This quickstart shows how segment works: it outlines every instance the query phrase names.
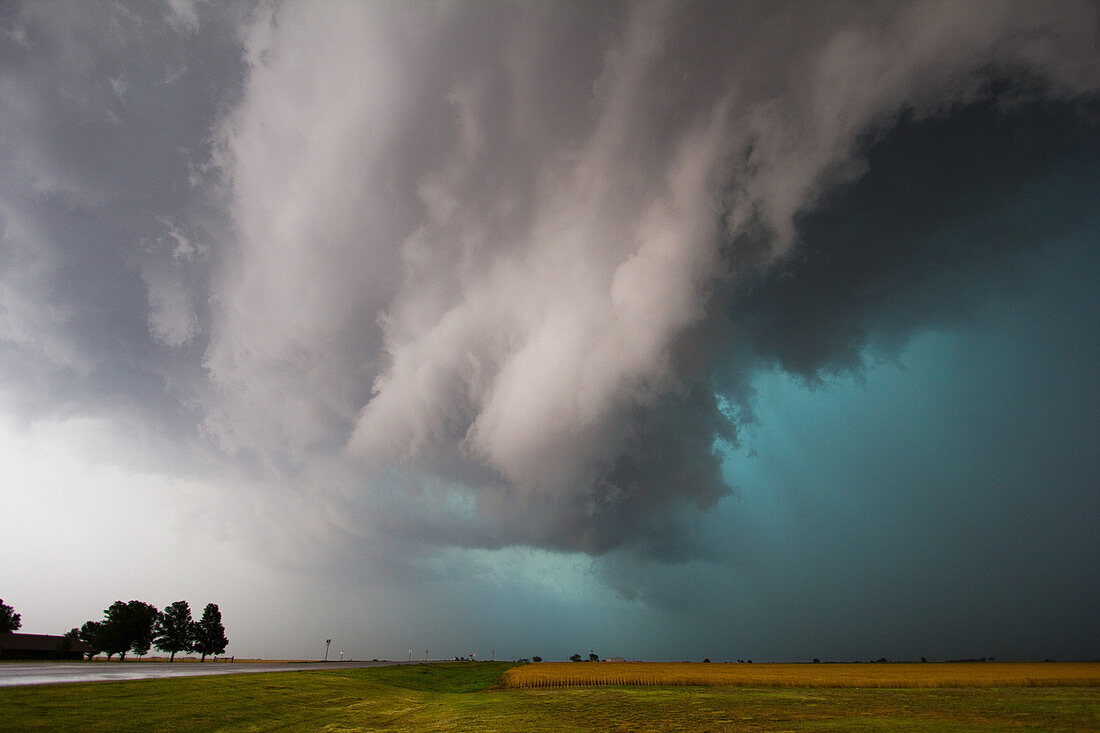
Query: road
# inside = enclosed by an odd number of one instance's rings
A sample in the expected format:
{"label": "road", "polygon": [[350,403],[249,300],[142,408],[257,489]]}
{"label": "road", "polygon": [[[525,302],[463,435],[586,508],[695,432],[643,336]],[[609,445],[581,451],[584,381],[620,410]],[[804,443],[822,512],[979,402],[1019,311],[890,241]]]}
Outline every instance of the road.
{"label": "road", "polygon": [[0,687],[9,686],[121,680],[132,680],[207,675],[375,667],[409,663],[388,661],[360,662],[355,661],[302,663],[296,662],[237,662],[233,663],[157,662],[13,662],[0,663]]}

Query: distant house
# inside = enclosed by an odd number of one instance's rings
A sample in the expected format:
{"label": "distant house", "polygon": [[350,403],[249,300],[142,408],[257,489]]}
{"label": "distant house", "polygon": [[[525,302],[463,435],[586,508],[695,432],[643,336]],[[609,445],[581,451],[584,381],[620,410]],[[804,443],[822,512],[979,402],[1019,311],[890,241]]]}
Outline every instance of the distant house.
{"label": "distant house", "polygon": [[609,657],[604,659],[604,661],[609,662],[625,662],[625,659],[622,657]]}
{"label": "distant house", "polygon": [[[19,633],[2,633],[0,637],[0,659],[9,660],[48,660],[52,659],[81,660],[86,653],[93,651],[91,647],[84,642],[75,639],[69,640],[63,636]],[[61,651],[67,645],[68,651]]]}

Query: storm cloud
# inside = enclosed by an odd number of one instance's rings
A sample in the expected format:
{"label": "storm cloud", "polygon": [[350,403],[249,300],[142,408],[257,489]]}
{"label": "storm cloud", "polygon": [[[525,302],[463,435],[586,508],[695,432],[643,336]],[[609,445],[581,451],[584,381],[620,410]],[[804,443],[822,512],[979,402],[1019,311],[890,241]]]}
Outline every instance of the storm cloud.
{"label": "storm cloud", "polygon": [[[826,195],[859,179],[868,164],[867,139],[972,105],[995,105],[993,87],[1067,97],[1090,91],[1096,79],[1091,25],[1066,13],[1053,17],[1032,6],[915,5],[867,15],[864,7],[733,5],[725,8],[629,5],[589,8],[345,6],[331,16],[290,5],[259,14],[245,40],[250,72],[242,101],[224,123],[219,159],[228,179],[236,237],[214,288],[214,322],[205,364],[226,393],[212,410],[211,427],[227,441],[267,440],[305,449],[346,435],[346,453],[366,465],[447,479],[457,475],[474,492],[492,541],[598,552],[665,532],[672,511],[685,503],[706,510],[726,493],[713,441],[736,441],[736,425],[718,407],[709,373],[726,352],[747,347],[767,354],[778,338],[791,349],[846,350],[818,360],[858,359],[860,314],[836,312],[832,332],[812,324],[768,323],[747,344],[736,332],[739,319],[763,317],[751,305],[728,305],[729,296],[759,272],[785,274],[790,255],[827,258],[841,237],[886,261],[911,257],[903,222],[876,235],[801,233],[799,225]],[[818,277],[849,297],[869,277],[857,252],[854,266]],[[795,277],[785,282],[803,300],[779,306],[811,319],[830,309]],[[804,371],[820,365],[803,365],[782,354],[780,364]],[[941,196],[968,192],[965,180]]]}
{"label": "storm cloud", "polygon": [[227,528],[276,565],[342,564],[346,575],[435,578],[439,552],[542,550],[604,558],[598,577],[625,596],[664,605],[646,570],[742,553],[714,539],[706,518],[736,512],[739,490],[726,464],[768,412],[760,381],[779,372],[814,390],[896,359],[922,334],[978,329],[985,307],[1026,288],[1031,270],[1092,217],[1100,158],[1098,12],[1093,2],[877,2],[873,3],[163,3],[103,5],[34,2],[4,6],[0,54],[0,398],[21,422],[89,415],[147,437],[126,461],[214,482],[213,502],[234,506]]}

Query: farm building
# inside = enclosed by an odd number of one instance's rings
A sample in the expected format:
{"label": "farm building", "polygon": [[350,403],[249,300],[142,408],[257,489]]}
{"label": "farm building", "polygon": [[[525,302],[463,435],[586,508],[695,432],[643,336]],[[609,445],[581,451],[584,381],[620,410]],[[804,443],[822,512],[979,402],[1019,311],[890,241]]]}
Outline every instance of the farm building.
{"label": "farm building", "polygon": [[0,637],[0,659],[8,660],[12,659],[31,660],[67,659],[76,660],[82,659],[85,653],[92,651],[91,647],[84,642],[77,640],[68,640],[64,636],[20,633],[2,633]]}

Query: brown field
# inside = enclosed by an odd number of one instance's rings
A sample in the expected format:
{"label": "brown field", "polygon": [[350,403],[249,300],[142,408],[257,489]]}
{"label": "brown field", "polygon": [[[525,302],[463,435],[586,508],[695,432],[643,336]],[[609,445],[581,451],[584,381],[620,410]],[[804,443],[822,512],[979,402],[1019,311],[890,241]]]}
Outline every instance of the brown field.
{"label": "brown field", "polygon": [[734,664],[730,663],[566,662],[529,664],[507,670],[503,677],[506,687],[522,689],[589,686],[682,685],[762,687],[909,688],[1055,686],[1086,687],[1100,686],[1100,662],[869,663],[786,664],[774,663]]}

